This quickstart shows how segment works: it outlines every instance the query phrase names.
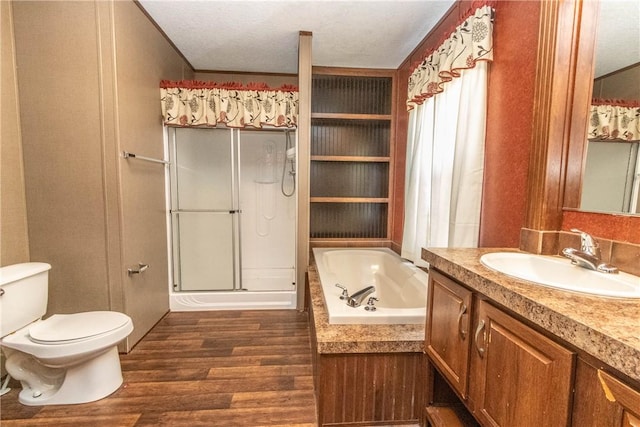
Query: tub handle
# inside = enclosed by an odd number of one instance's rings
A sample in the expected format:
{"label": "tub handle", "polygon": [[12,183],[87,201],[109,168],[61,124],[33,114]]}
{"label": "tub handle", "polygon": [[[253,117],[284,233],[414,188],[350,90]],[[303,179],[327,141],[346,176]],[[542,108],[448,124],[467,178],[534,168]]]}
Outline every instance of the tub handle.
{"label": "tub handle", "polygon": [[462,329],[462,319],[467,310],[467,306],[463,303],[461,306],[457,321],[458,325],[458,329],[459,335],[463,342],[466,338],[467,332]]}
{"label": "tub handle", "polygon": [[370,312],[376,311],[375,301],[376,302],[380,300],[376,297],[370,297],[368,300],[366,307],[365,305],[365,310],[368,311],[372,311]]}
{"label": "tub handle", "polygon": [[340,296],[341,301],[342,300],[345,300],[349,298],[349,296],[347,288],[342,285],[338,283],[336,283],[335,286],[343,290]]}
{"label": "tub handle", "polygon": [[[475,342],[476,348],[481,359],[484,355],[486,349],[485,348],[480,346],[479,341],[479,336],[482,331],[483,333],[484,327],[485,329],[485,324],[484,320],[480,320],[478,324],[478,326],[475,333]],[[484,333],[483,336],[483,341],[485,340],[484,337]]]}

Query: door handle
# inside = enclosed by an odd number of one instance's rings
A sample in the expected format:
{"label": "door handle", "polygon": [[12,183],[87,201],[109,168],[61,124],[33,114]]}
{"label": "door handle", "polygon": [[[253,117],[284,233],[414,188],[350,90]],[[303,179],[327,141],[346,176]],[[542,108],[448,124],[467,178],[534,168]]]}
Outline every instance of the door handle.
{"label": "door handle", "polygon": [[129,268],[128,267],[127,272],[130,277],[131,275],[143,273],[145,271],[149,268],[149,265],[147,264],[142,263],[138,263],[138,268]]}

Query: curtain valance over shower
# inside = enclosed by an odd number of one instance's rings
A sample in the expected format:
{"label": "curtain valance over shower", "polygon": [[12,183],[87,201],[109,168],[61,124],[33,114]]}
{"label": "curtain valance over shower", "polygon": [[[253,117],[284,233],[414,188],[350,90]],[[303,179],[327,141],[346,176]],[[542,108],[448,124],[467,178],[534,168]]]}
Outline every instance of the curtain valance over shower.
{"label": "curtain valance over shower", "polygon": [[424,100],[443,91],[446,83],[460,76],[460,70],[474,68],[477,61],[493,61],[493,55],[493,9],[486,4],[470,12],[468,17],[456,27],[454,31],[435,49],[427,53],[424,60],[417,64],[409,78],[408,87],[407,109],[410,110],[424,102]]}
{"label": "curtain valance over shower", "polygon": [[264,84],[251,83],[245,86],[240,83],[223,83],[192,81],[162,81],[160,85],[161,89],[161,104],[164,123],[168,125],[189,126],[215,126],[222,123],[228,127],[240,128],[247,127],[260,128],[264,125],[291,128],[296,127],[298,111],[298,87],[286,85],[276,89],[271,88]]}
{"label": "curtain valance over shower", "polygon": [[640,101],[602,100],[594,99],[591,104],[588,134],[587,139],[625,141],[636,141],[640,140]]}

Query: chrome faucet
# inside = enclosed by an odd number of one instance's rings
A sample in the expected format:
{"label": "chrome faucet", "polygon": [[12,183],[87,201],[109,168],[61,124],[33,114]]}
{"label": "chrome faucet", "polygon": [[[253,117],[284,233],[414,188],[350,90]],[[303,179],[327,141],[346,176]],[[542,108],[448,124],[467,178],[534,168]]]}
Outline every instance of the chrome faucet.
{"label": "chrome faucet", "polygon": [[602,262],[601,255],[598,243],[592,236],[587,233],[577,229],[571,229],[570,231],[580,234],[581,240],[581,245],[580,250],[573,248],[565,248],[562,250],[562,254],[571,260],[572,264],[588,269],[605,273],[618,273],[618,268]]}
{"label": "chrome faucet", "polygon": [[368,286],[358,291],[352,295],[346,298],[347,305],[351,307],[359,307],[365,299],[365,298],[376,291],[375,286]]}

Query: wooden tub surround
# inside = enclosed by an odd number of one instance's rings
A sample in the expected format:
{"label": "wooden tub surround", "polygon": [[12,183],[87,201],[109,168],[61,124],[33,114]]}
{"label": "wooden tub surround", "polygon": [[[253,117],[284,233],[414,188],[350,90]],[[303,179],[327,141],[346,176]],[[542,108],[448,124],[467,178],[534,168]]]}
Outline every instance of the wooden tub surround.
{"label": "wooden tub surround", "polygon": [[[587,426],[610,427],[631,426],[640,419],[640,300],[609,298],[569,292],[536,285],[495,272],[480,264],[481,254],[499,251],[517,251],[513,249],[452,249],[430,248],[423,251],[422,258],[430,264],[425,348],[432,374],[426,411],[429,425],[468,425],[470,415],[481,425],[502,426]],[[451,424],[451,417],[461,421]]]}
{"label": "wooden tub surround", "polygon": [[425,404],[427,377],[426,359],[423,353],[424,335],[424,325],[330,325],[328,319],[319,278],[313,258],[308,273],[309,305],[314,376],[319,426],[417,425],[421,423]]}

